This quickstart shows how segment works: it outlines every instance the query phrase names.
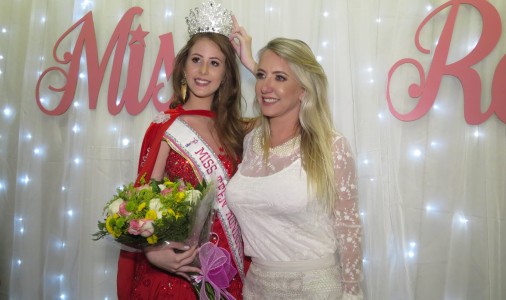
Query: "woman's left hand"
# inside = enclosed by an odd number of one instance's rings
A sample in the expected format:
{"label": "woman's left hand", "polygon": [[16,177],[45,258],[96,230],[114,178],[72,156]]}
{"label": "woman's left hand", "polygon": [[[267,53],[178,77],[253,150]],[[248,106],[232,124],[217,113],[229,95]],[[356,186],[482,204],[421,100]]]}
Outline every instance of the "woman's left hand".
{"label": "woman's left hand", "polygon": [[256,68],[256,63],[253,57],[252,50],[252,38],[248,34],[244,28],[239,25],[237,20],[235,16],[232,16],[234,27],[232,32],[229,38],[236,52],[240,59],[242,64],[253,74],[255,74]]}

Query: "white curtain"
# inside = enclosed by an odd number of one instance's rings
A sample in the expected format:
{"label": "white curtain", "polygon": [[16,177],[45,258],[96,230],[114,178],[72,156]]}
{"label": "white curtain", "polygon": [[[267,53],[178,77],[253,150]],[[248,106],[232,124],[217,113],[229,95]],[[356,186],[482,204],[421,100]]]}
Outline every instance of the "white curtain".
{"label": "white curtain", "polygon": [[[348,137],[356,153],[360,180],[360,202],[364,228],[364,291],[367,299],[506,299],[506,258],[506,126],[495,114],[479,125],[468,125],[464,118],[463,90],[457,78],[445,76],[434,104],[426,115],[416,121],[404,122],[392,116],[386,101],[388,71],[399,59],[412,58],[420,62],[427,74],[433,53],[423,54],[415,47],[415,32],[425,16],[447,1],[361,0],[254,0],[242,1],[222,0],[221,4],[232,10],[251,35],[255,53],[272,37],[282,36],[302,39],[310,45],[321,61],[329,77],[331,105],[336,127]],[[105,241],[91,241],[104,204],[119,186],[134,179],[142,135],[157,111],[152,104],[135,117],[123,110],[113,117],[106,109],[110,66],[101,87],[96,110],[89,109],[86,57],[82,58],[79,83],[71,107],[61,116],[43,114],[35,102],[35,86],[42,71],[58,64],[51,54],[58,37],[88,12],[93,13],[100,59],[119,20],[130,7],[139,6],[144,12],[136,18],[132,30],[140,24],[148,32],[139,96],[143,96],[150,78],[162,34],[173,32],[176,53],[187,39],[185,18],[190,8],[200,5],[203,0],[128,1],[0,0],[0,218],[2,225],[0,240],[0,299],[115,299],[115,280],[118,249]],[[455,61],[465,56],[477,41],[482,29],[481,17],[471,5],[463,5],[459,11],[448,61]],[[490,105],[492,81],[496,66],[506,53],[505,31],[495,49],[475,67],[482,79],[482,111]],[[419,79],[407,65],[393,79],[396,110],[408,112],[417,101],[406,96],[409,86]],[[421,32],[420,43],[433,51],[449,14],[447,8],[430,21]],[[254,77],[242,68],[243,94],[248,105],[244,115],[251,114]],[[506,2],[499,0],[489,1],[502,16],[506,16]],[[59,49],[72,49],[72,37]],[[119,96],[125,86],[121,78]],[[62,95],[54,92],[52,96],[57,99]]]}

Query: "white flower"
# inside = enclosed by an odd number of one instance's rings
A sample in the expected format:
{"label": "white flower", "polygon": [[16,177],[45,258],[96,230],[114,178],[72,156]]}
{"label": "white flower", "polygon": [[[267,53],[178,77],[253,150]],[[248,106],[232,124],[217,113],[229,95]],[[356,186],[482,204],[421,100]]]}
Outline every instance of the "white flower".
{"label": "white flower", "polygon": [[123,199],[119,198],[115,200],[108,206],[108,215],[112,216],[115,214],[119,213],[120,207],[120,206],[124,201]]}
{"label": "white flower", "polygon": [[153,222],[150,220],[146,220],[142,223],[141,227],[141,231],[140,235],[144,237],[148,237],[152,235],[153,235],[154,231]]}
{"label": "white flower", "polygon": [[159,198],[154,198],[150,200],[149,204],[149,208],[150,210],[154,210],[157,214],[157,218],[159,219],[162,218],[163,208],[163,206]]}
{"label": "white flower", "polygon": [[186,194],[186,201],[190,203],[192,206],[196,204],[201,198],[202,197],[202,193],[200,191],[196,190],[189,190],[185,192]]}

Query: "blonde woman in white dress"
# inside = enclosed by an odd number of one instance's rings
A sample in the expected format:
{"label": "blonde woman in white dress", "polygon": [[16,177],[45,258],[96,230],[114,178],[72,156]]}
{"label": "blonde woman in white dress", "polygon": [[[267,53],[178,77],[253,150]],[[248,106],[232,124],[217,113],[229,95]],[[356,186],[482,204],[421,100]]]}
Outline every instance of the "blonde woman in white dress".
{"label": "blonde woman in white dress", "polygon": [[261,112],[256,127],[245,137],[243,159],[237,172],[227,186],[227,202],[241,226],[246,255],[251,256],[252,262],[246,277],[243,290],[244,299],[363,299],[360,283],[362,272],[361,226],[358,207],[356,169],[353,155],[346,138],[334,130],[327,99],[327,80],[323,69],[308,46],[302,41],[277,37],[259,51],[259,61],[256,71],[256,102]]}

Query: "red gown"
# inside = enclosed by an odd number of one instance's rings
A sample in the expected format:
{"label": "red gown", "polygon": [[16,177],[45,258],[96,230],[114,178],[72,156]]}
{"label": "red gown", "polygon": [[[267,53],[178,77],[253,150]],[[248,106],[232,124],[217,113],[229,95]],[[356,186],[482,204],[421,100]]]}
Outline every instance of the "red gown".
{"label": "red gown", "polygon": [[[118,265],[117,284],[118,300],[125,300],[130,299],[140,300],[163,299],[175,299],[180,300],[193,299],[197,299],[196,293],[190,283],[182,277],[173,274],[159,269],[151,265],[143,253],[137,253],[121,250]],[[167,159],[166,166],[166,175],[171,181],[180,178],[194,185],[198,184],[198,180],[190,163],[183,157],[175,151],[171,150]],[[213,218],[211,241],[230,252],[230,248],[223,228],[219,218]],[[233,279],[227,291],[231,294],[238,300],[242,300],[242,281],[238,273]],[[229,157],[222,152],[218,157],[227,171],[229,178],[233,175],[234,170],[232,162]]]}

